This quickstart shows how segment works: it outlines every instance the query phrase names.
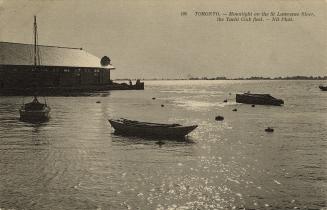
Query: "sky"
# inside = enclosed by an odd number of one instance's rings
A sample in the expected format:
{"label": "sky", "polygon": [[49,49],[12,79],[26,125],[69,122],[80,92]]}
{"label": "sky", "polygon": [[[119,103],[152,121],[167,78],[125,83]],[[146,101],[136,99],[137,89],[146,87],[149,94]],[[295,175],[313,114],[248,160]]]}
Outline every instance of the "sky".
{"label": "sky", "polygon": [[[125,78],[167,78],[210,77],[225,76],[231,78],[257,76],[271,77],[300,75],[307,76],[327,76],[327,0],[175,0],[167,0],[163,1],[155,0],[0,0],[0,41],[26,43],[33,43],[33,15],[37,16],[39,39],[39,44],[73,47],[80,47],[100,58],[105,55],[110,57],[116,69],[112,74],[112,79]],[[295,17],[293,21],[281,21],[275,22],[267,20],[263,22],[232,22],[226,21],[218,22],[216,16],[195,16],[196,12],[211,12],[218,12],[222,15],[231,12],[248,12],[259,13],[264,12],[313,13],[315,16],[303,17]],[[187,15],[180,14],[187,11]]]}

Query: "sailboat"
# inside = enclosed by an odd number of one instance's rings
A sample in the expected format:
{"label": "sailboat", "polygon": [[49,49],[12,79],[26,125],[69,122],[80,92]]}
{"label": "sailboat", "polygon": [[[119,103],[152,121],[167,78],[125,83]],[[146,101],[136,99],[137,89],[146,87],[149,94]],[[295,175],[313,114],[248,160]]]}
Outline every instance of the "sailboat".
{"label": "sailboat", "polygon": [[[35,91],[33,100],[29,103],[23,103],[19,111],[20,115],[20,119],[21,121],[32,122],[44,122],[49,120],[51,108],[47,105],[46,101],[43,103],[39,102],[36,91]],[[38,49],[37,40],[37,29],[36,16],[34,16],[34,67],[34,71],[37,75],[38,69],[39,64],[40,66]]]}

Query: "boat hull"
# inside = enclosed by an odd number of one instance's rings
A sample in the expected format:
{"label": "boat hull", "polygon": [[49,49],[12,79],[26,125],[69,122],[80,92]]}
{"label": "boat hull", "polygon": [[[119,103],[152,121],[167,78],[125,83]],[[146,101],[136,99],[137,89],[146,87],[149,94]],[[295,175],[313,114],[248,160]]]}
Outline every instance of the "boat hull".
{"label": "boat hull", "polygon": [[161,124],[162,126],[158,124],[149,125],[149,124],[145,125],[125,124],[123,122],[115,120],[109,120],[111,126],[115,129],[115,133],[119,134],[135,136],[154,137],[176,138],[182,138],[184,137],[194,130],[197,126],[198,125],[186,126],[180,126],[170,127],[169,124]]}
{"label": "boat hull", "polygon": [[50,116],[50,108],[44,108],[46,109],[38,110],[29,110],[21,109],[20,112],[20,120],[26,122],[45,122],[49,120]]}
{"label": "boat hull", "polygon": [[284,102],[284,101],[280,99],[277,99],[267,94],[236,94],[236,102],[239,103],[251,104],[264,105],[269,105],[280,106],[285,103]]}

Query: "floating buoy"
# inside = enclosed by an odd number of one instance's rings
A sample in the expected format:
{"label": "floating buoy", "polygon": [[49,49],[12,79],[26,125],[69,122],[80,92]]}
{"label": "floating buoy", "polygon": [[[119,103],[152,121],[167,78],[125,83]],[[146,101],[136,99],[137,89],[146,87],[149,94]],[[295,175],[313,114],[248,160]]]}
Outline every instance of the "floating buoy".
{"label": "floating buoy", "polygon": [[223,121],[224,119],[224,117],[222,116],[216,116],[215,119],[217,121]]}
{"label": "floating buoy", "polygon": [[270,127],[269,127],[264,130],[267,132],[274,132],[274,129]]}
{"label": "floating buoy", "polygon": [[227,101],[227,99],[224,99],[226,100],[222,101],[226,103]]}
{"label": "floating buoy", "polygon": [[96,101],[96,103],[101,103],[101,101]]}
{"label": "floating buoy", "polygon": [[155,100],[157,98],[153,97],[152,100]]}
{"label": "floating buoy", "polygon": [[164,145],[166,143],[162,141],[157,141],[156,144],[160,146]]}
{"label": "floating buoy", "polygon": [[253,104],[250,106],[255,107],[255,105]]}
{"label": "floating buoy", "polygon": [[161,107],[164,107],[163,103],[162,105],[161,103]]}
{"label": "floating buoy", "polygon": [[232,111],[236,112],[237,110],[235,107]]}

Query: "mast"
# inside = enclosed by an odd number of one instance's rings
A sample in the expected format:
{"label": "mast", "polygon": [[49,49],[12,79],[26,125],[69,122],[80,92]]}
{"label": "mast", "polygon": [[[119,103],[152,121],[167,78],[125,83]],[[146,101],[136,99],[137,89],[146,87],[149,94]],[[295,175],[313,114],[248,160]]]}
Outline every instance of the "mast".
{"label": "mast", "polygon": [[37,61],[37,29],[36,16],[34,16],[34,67],[36,71]]}
{"label": "mast", "polygon": [[[38,80],[36,75],[37,73],[37,69],[38,71],[37,66],[37,28],[36,17],[34,14],[34,22],[33,26],[34,38],[34,68],[33,66],[34,70],[34,88],[35,88],[38,86]],[[34,92],[34,100],[38,101],[37,100],[37,90],[35,89]]]}

